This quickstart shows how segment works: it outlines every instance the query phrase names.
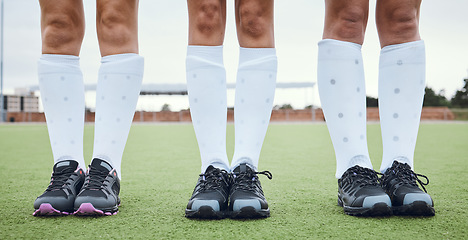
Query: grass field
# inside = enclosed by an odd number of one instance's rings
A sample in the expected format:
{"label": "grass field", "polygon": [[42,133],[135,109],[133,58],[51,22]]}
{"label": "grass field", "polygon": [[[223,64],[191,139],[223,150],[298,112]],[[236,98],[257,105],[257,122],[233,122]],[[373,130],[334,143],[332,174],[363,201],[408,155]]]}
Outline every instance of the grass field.
{"label": "grass field", "polygon": [[[305,239],[466,239],[468,235],[468,123],[422,123],[415,155],[415,171],[430,177],[430,184],[426,187],[435,201],[436,216],[431,218],[398,217],[376,218],[358,218],[345,215],[336,203],[337,182],[334,177],[335,163],[333,150],[326,126],[322,124],[274,124],[270,126],[261,155],[259,170],[270,170],[273,174],[273,180],[261,176],[262,184],[271,209],[271,217],[263,220],[215,220],[211,221],[189,220],[184,217],[184,209],[193,189],[200,170],[199,154],[192,125],[133,125],[123,160],[123,175],[121,193],[122,203],[119,214],[110,217],[92,218],[80,218],[72,216],[51,218],[32,217],[34,199],[43,192],[49,181],[52,164],[52,156],[45,125],[0,125],[0,239],[93,239],[97,238],[152,239]],[[379,168],[382,151],[379,124],[370,124],[368,128],[369,148],[375,169]],[[92,126],[85,126],[85,158],[91,159],[93,131]],[[228,126],[228,155],[233,156],[233,125]]]}

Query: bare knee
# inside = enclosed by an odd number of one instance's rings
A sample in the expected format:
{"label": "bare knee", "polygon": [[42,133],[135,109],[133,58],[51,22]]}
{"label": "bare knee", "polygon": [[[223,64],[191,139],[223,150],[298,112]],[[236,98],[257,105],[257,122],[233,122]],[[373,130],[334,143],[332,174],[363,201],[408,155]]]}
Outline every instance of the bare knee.
{"label": "bare knee", "polygon": [[272,29],[272,21],[266,12],[264,8],[257,2],[254,1],[250,2],[242,2],[239,7],[238,11],[239,23],[238,30],[242,34],[254,39],[258,39],[270,34],[270,30]]}
{"label": "bare knee", "polygon": [[215,0],[204,0],[200,5],[196,13],[195,22],[195,30],[198,34],[208,38],[214,35],[217,35],[224,32],[224,28],[222,11],[222,7],[219,1]]}
{"label": "bare knee", "polygon": [[332,19],[327,19],[326,28],[325,27],[324,37],[336,39],[346,41],[356,42],[357,43],[362,44],[364,37],[367,20],[368,13],[363,8],[357,7],[348,6],[348,7],[340,9],[337,13],[333,14]]}
{"label": "bare knee", "polygon": [[43,27],[42,32],[43,44],[43,48],[51,52],[55,53],[59,53],[63,49],[69,49],[80,48],[81,42],[84,36],[84,25],[80,19],[75,19],[72,15],[61,13],[52,13],[47,15],[43,17]]}
{"label": "bare knee", "polygon": [[413,8],[400,7],[387,12],[378,20],[378,24],[380,28],[381,28],[385,35],[390,35],[396,38],[409,38],[417,34],[418,34],[418,17],[417,10]]}
{"label": "bare knee", "polygon": [[98,37],[101,45],[102,44],[109,46],[124,46],[132,42],[133,42],[133,38],[136,38],[136,26],[132,26],[131,21],[129,21],[129,16],[122,10],[115,8],[101,10],[98,14],[97,27]]}

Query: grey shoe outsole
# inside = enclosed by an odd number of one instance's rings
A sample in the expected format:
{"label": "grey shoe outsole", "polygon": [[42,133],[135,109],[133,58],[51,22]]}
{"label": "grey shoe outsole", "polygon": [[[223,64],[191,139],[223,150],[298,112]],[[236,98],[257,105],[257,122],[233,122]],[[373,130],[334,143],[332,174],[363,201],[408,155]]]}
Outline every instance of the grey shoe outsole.
{"label": "grey shoe outsole", "polygon": [[397,206],[393,207],[393,211],[394,215],[407,216],[426,216],[430,217],[435,215],[435,211],[434,207],[428,204],[424,201],[415,201],[413,203],[401,206]]}
{"label": "grey shoe outsole", "polygon": [[360,207],[356,207],[344,206],[342,201],[338,198],[338,206],[343,207],[344,212],[348,215],[360,217],[380,217],[391,216],[393,212],[391,207],[386,204],[387,203],[380,202],[375,204],[371,207],[367,208]]}
{"label": "grey shoe outsole", "polygon": [[270,210],[268,209],[263,209],[257,210],[256,208],[249,206],[241,208],[239,211],[232,211],[230,214],[230,218],[237,219],[246,219],[265,218],[270,217]]}
{"label": "grey shoe outsole", "polygon": [[185,210],[185,217],[189,218],[204,219],[222,219],[226,217],[227,213],[223,211],[216,211],[210,206],[202,206],[196,210],[192,210],[188,209]]}

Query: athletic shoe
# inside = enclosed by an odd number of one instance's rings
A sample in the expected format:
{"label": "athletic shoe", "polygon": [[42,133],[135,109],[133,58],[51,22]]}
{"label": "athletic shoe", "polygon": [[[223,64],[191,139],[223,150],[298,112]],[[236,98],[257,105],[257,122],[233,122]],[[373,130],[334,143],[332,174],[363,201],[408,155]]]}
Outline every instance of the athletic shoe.
{"label": "athletic shoe", "polygon": [[345,213],[354,216],[386,216],[392,214],[391,203],[389,196],[385,192],[380,185],[377,171],[356,165],[348,169],[338,181],[338,205],[343,207]]}
{"label": "athletic shoe", "polygon": [[230,182],[230,176],[228,172],[214,167],[210,165],[203,175],[201,173],[192,195],[187,205],[185,212],[185,216],[188,218],[217,219],[225,217],[228,206],[228,197]]}
{"label": "athletic shoe", "polygon": [[35,216],[53,216],[68,215],[72,213],[75,199],[83,184],[85,177],[84,171],[80,168],[78,168],[78,162],[71,160],[59,161],[54,165],[50,183],[45,192],[36,199],[34,203],[35,212],[32,214]]}
{"label": "athletic shoe", "polygon": [[[435,213],[433,200],[427,192],[424,186],[429,183],[429,179],[423,175],[414,173],[409,165],[405,163],[401,163],[397,161],[394,161],[391,167],[387,169],[382,178],[382,185],[392,200],[393,212],[396,215],[430,216],[434,216]],[[425,183],[418,179],[418,176],[422,177],[426,179]],[[417,182],[420,184],[424,191],[419,188]]]}
{"label": "athletic shoe", "polygon": [[231,212],[231,218],[264,218],[270,216],[270,211],[261,186],[258,176],[259,173],[265,175],[270,179],[272,179],[272,175],[269,171],[257,172],[255,171],[245,164],[241,164],[232,173],[233,181],[230,193],[230,199],[229,208]]}
{"label": "athletic shoe", "polygon": [[120,189],[120,181],[114,168],[107,162],[97,158],[94,158],[89,166],[87,175],[83,186],[75,201],[74,206],[75,211],[74,214],[80,216],[105,216],[117,214],[120,201],[119,195]]}

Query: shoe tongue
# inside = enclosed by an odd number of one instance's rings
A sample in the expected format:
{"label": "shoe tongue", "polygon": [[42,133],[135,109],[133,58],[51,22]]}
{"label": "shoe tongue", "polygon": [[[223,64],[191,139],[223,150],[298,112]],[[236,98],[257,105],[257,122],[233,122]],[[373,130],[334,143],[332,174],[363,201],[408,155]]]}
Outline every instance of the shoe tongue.
{"label": "shoe tongue", "polygon": [[247,172],[247,169],[251,169],[244,163],[242,164],[241,164],[237,167],[235,168],[233,172],[236,173],[243,173]]}
{"label": "shoe tongue", "polygon": [[103,160],[96,158],[94,158],[91,163],[91,167],[100,171],[105,171],[110,172],[113,168],[109,163]]}
{"label": "shoe tongue", "polygon": [[66,169],[69,168],[73,169],[73,172],[78,166],[78,162],[71,160],[64,160],[59,162],[54,165],[53,170],[55,172],[61,172]]}

